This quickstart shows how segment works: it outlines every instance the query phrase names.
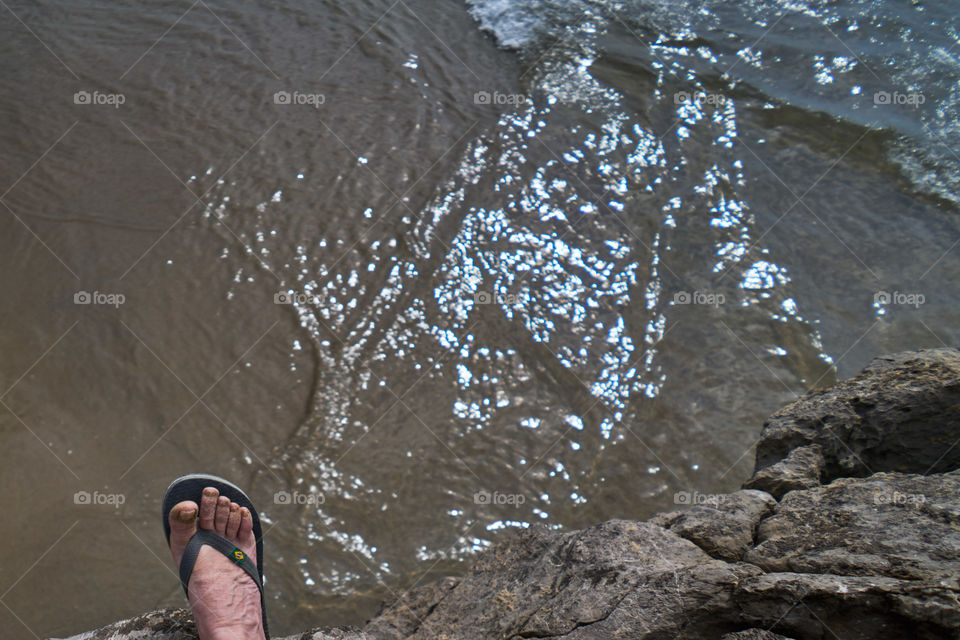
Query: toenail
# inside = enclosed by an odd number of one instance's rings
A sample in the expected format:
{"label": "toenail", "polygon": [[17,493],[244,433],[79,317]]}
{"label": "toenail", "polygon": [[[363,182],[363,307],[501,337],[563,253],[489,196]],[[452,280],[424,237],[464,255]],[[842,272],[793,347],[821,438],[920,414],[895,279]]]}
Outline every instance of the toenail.
{"label": "toenail", "polygon": [[196,509],[190,509],[181,511],[177,514],[177,518],[182,522],[187,523],[193,521],[196,516]]}

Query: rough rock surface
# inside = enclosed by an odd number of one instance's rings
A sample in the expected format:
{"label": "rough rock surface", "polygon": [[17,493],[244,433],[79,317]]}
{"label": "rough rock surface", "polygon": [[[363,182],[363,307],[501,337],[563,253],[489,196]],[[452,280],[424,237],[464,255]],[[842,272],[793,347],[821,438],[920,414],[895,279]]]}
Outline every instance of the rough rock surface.
{"label": "rough rock surface", "polygon": [[891,473],[879,473],[864,479],[843,478],[812,490],[790,492],[779,504],[775,514],[760,523],[756,546],[746,553],[745,560],[768,572],[785,571],[863,576],[881,576],[909,580],[928,580],[960,575],[960,471],[926,476]]}
{"label": "rough rock surface", "polygon": [[[614,638],[625,629],[634,628],[637,611],[644,611],[643,624],[649,633],[672,638],[682,625],[697,629],[703,620],[726,614],[734,584],[761,571],[753,566],[716,561],[692,543],[652,523],[613,520],[584,530],[557,534],[540,527],[523,532],[510,544],[500,545],[482,556],[468,573],[425,618],[406,628],[383,633],[376,619],[366,628],[378,637],[427,639],[444,638],[480,639],[503,638]],[[702,637],[698,632],[686,637]]]}
{"label": "rough rock surface", "polygon": [[678,511],[654,516],[650,522],[664,527],[695,544],[713,557],[729,561],[738,561],[753,545],[757,527],[761,520],[773,512],[777,501],[767,492],[752,490],[742,490],[725,496],[716,506],[697,506],[685,511]]}
{"label": "rough rock surface", "polygon": [[[67,640],[197,640],[196,628],[188,610],[182,609],[161,609],[132,618],[114,623],[96,630],[73,636]],[[374,640],[372,636],[365,634],[360,630],[342,629],[318,629],[282,638],[273,637],[273,640]]]}
{"label": "rough rock surface", "polygon": [[876,358],[862,373],[823,391],[810,394],[776,412],[765,424],[756,454],[756,472],[785,459],[797,448],[816,444],[820,446],[825,461],[820,480],[828,482],[840,477],[862,477],[886,470],[922,474],[960,469],[960,446],[954,446],[960,436],[960,349],[931,349]]}
{"label": "rough rock surface", "polygon": [[[804,398],[779,411],[767,421],[757,451],[756,472],[743,489],[705,505],[655,516],[646,522],[612,520],[580,531],[556,532],[534,527],[484,553],[462,578],[449,578],[409,591],[388,605],[361,630],[312,630],[286,640],[485,640],[533,638],[575,640],[601,639],[848,640],[960,638],[960,444],[960,369],[960,351],[940,348],[879,358],[855,378]],[[195,631],[187,612],[163,610],[111,625],[75,639],[193,640]]]}
{"label": "rough rock surface", "polygon": [[756,489],[768,492],[775,498],[780,499],[787,492],[798,489],[806,489],[820,485],[825,464],[825,460],[820,445],[814,444],[793,449],[785,458],[769,466],[759,470],[744,484],[745,488]]}
{"label": "rough rock surface", "polygon": [[719,640],[792,640],[781,635],[775,634],[766,630],[758,629],[751,629],[723,635]]}

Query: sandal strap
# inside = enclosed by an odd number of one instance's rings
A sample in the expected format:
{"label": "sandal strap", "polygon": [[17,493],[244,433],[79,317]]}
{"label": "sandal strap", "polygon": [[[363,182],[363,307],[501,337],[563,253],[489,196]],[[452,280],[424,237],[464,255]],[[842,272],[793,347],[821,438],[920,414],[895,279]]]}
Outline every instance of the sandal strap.
{"label": "sandal strap", "polygon": [[201,548],[205,545],[213,548],[221,553],[245,571],[254,581],[261,593],[261,601],[263,597],[263,590],[262,579],[256,566],[246,553],[240,549],[236,545],[214,531],[204,530],[198,530],[188,543],[184,551],[179,568],[179,575],[184,591],[188,596],[188,584]]}

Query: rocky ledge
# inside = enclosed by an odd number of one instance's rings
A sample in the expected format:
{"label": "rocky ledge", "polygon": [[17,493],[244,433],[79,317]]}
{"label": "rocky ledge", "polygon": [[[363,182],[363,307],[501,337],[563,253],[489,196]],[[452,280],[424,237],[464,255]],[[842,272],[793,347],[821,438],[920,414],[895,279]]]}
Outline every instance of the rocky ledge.
{"label": "rocky ledge", "polygon": [[[584,530],[560,533],[532,527],[483,554],[464,577],[446,579],[413,590],[385,606],[363,629],[316,629],[287,640],[502,639],[779,639],[939,639],[960,637],[960,350],[936,349],[880,357],[855,378],[809,395],[778,411],[765,424],[756,451],[756,471],[741,490],[684,510],[658,515],[645,522],[612,520]],[[182,640],[196,638],[188,612],[167,610],[154,612],[73,637],[77,640],[118,639]]]}

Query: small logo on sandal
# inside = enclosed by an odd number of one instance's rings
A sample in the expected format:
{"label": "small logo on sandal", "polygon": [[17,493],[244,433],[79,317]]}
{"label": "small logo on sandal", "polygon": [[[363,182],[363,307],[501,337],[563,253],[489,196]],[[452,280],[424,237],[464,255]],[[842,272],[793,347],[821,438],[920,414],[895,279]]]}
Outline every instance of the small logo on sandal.
{"label": "small logo on sandal", "polygon": [[237,563],[240,563],[244,561],[246,557],[243,551],[236,547],[232,552],[232,556]]}

